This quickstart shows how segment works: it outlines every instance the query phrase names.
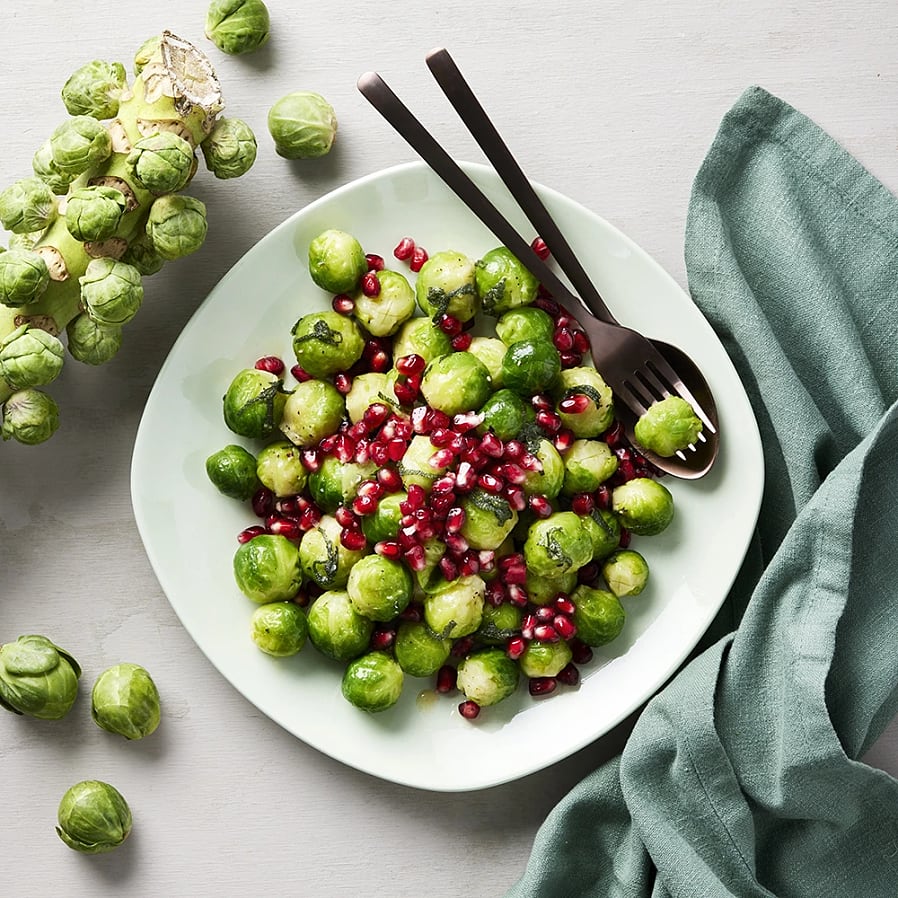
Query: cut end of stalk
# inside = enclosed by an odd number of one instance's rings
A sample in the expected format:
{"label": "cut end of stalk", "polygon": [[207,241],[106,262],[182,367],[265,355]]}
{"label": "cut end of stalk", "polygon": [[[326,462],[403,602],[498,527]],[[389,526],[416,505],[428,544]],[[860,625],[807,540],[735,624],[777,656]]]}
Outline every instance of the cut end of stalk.
{"label": "cut end of stalk", "polygon": [[163,64],[174,88],[174,99],[176,107],[180,113],[186,116],[193,107],[200,107],[211,117],[216,116],[223,107],[220,83],[207,56],[192,43],[175,35],[169,31],[163,31],[160,46]]}

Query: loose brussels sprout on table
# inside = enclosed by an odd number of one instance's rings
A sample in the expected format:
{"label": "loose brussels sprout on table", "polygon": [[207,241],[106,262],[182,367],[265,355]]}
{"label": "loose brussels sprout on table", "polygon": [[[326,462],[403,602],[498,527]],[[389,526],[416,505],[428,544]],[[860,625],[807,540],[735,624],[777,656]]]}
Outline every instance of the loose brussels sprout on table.
{"label": "loose brussels sprout on table", "polygon": [[103,729],[131,740],[141,739],[156,731],[161,718],[160,699],[157,687],[148,672],[141,666],[130,663],[120,663],[104,671],[96,680],[91,693],[91,714],[94,721]]}
{"label": "loose brussels sprout on table", "polygon": [[38,635],[27,635],[0,646],[0,706],[15,713],[48,720],[60,719],[68,713],[76,699],[81,668],[72,656],[45,637]]}
{"label": "loose brussels sprout on table", "polygon": [[320,157],[329,153],[336,138],[338,124],[334,109],[320,94],[309,91],[295,91],[279,99],[269,110],[267,123],[277,153],[284,158],[294,160]]}
{"label": "loose brussels sprout on table", "polygon": [[56,831],[62,841],[72,849],[86,854],[97,854],[113,850],[126,840],[132,829],[132,815],[128,804],[119,791],[109,784],[101,781],[87,780],[75,784],[66,791],[59,804]]}
{"label": "loose brussels sprout on table", "polygon": [[207,10],[205,30],[206,36],[223,52],[234,55],[244,54],[256,50],[268,41],[270,34],[270,17],[269,12],[263,0],[212,0]]}

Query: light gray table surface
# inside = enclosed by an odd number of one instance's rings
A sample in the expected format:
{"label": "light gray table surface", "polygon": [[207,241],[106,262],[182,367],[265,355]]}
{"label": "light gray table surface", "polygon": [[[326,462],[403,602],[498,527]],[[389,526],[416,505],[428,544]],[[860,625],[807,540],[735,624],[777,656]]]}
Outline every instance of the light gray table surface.
{"label": "light gray table surface", "polygon": [[[448,45],[532,177],[578,199],[628,233],[685,285],[683,233],[691,182],[722,116],[744,88],[758,83],[810,115],[892,189],[898,188],[898,8],[892,0],[781,3],[776,0],[664,2],[404,2],[303,4],[272,0],[273,38],[266,49],[244,58],[227,58],[202,37],[206,4],[198,0],[94,0],[82,4],[52,0],[5,0],[0,78],[4,144],[0,173],[2,185],[29,174],[32,153],[65,114],[58,93],[71,70],[94,57],[126,62],[145,38],[167,28],[204,46],[221,76],[229,114],[245,118],[259,134],[260,152],[256,168],[240,181],[222,182],[200,172],[190,190],[208,205],[210,230],[203,250],[148,280],[145,302],[116,360],[96,370],[70,363],[52,391],[61,408],[62,426],[51,442],[35,448],[0,444],[0,642],[27,632],[46,633],[75,653],[86,670],[85,683],[113,661],[131,659],[151,669],[164,699],[164,724],[145,742],[124,744],[98,729],[90,720],[85,687],[73,713],[62,724],[0,717],[0,892],[25,898],[48,896],[174,895],[485,896],[500,894],[519,876],[540,822],[565,793],[621,743],[614,735],[537,774],[480,793],[442,794],[419,791],[361,774],[309,748],[258,712],[212,667],[177,620],[150,568],[135,525],[129,491],[131,452],[145,399],[173,341],[210,289],[256,241],[295,210],[352,179],[414,156],[358,95],[354,82],[368,68],[382,71],[459,158],[481,159],[429,77],[422,58],[435,45]],[[54,832],[56,805],[65,788],[81,778],[108,779],[130,798],[136,820],[131,840],[111,856],[85,857],[65,849]],[[297,88],[319,91],[334,104],[341,125],[335,151],[320,161],[289,163],[275,155],[265,125],[268,107],[281,95]],[[866,759],[898,775],[898,728],[893,724]]]}

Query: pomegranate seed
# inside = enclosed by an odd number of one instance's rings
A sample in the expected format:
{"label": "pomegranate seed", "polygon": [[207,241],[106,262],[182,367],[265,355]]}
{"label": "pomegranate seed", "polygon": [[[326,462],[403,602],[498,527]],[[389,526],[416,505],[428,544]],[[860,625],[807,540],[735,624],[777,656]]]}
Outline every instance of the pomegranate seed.
{"label": "pomegranate seed", "polygon": [[576,626],[569,617],[559,614],[553,619],[553,626],[556,632],[561,639],[566,640],[573,638],[576,634],[577,630]]}
{"label": "pomegranate seed", "polygon": [[367,436],[370,428],[366,422],[362,419],[349,427],[346,432],[349,437],[357,441],[360,441]]}
{"label": "pomegranate seed", "polygon": [[394,257],[401,261],[405,261],[411,258],[415,248],[415,243],[413,239],[409,237],[403,237],[396,246],[393,251]]}
{"label": "pomegranate seed", "polygon": [[273,356],[267,356],[261,358],[256,361],[254,367],[259,370],[265,371],[278,376],[284,372],[285,368],[285,364],[279,357]]}
{"label": "pomegranate seed", "polygon": [[447,533],[445,539],[445,543],[448,550],[454,554],[458,555],[462,555],[469,550],[469,545],[466,539],[458,533]]}
{"label": "pomegranate seed", "polygon": [[599,565],[595,562],[590,562],[587,564],[580,568],[577,573],[578,583],[585,584],[593,583],[599,577]]}
{"label": "pomegranate seed", "polygon": [[[419,484],[411,484],[408,489],[406,502],[402,505],[408,504],[408,513],[411,513],[420,508],[424,507],[427,498],[425,490]],[[401,505],[401,510],[406,511],[404,510]]]}
{"label": "pomegranate seed", "polygon": [[595,503],[598,507],[606,509],[610,508],[612,495],[611,487],[606,484],[601,484],[594,494]]}
{"label": "pomegranate seed", "polygon": [[554,331],[553,338],[553,344],[559,352],[568,352],[572,350],[574,341],[573,334],[569,328],[565,327],[559,327]]}
{"label": "pomegranate seed", "polygon": [[521,457],[520,462],[521,467],[530,472],[542,472],[543,468],[542,464],[537,457],[529,453],[525,452],[525,454]]}
{"label": "pomegranate seed", "polygon": [[625,548],[629,546],[631,539],[631,535],[630,531],[624,528],[621,528],[619,543],[620,547]]}
{"label": "pomegranate seed", "polygon": [[431,489],[432,495],[448,495],[453,492],[455,484],[455,476],[454,472],[448,472],[433,482]]}
{"label": "pomegranate seed", "polygon": [[423,571],[426,566],[426,554],[423,545],[415,544],[404,553],[404,557],[408,565],[413,571],[418,572]]}
{"label": "pomegranate seed", "polygon": [[456,657],[463,657],[470,653],[474,645],[474,640],[473,636],[466,636],[456,640],[451,649],[451,654]]}
{"label": "pomegranate seed", "polygon": [[566,369],[580,366],[582,362],[582,354],[575,351],[568,351],[560,353],[561,367]]}
{"label": "pomegranate seed", "polygon": [[400,374],[407,375],[418,374],[422,373],[426,365],[424,358],[416,353],[412,353],[396,360],[395,365]]}
{"label": "pomegranate seed", "polygon": [[253,510],[257,517],[264,518],[271,514],[274,507],[274,493],[269,489],[265,487],[260,487],[254,494],[251,501]]}
{"label": "pomegranate seed", "polygon": [[381,541],[375,544],[374,549],[375,553],[384,557],[395,560],[400,557],[401,551],[398,542],[390,540],[391,541]]}
{"label": "pomegranate seed", "polygon": [[298,523],[301,530],[305,532],[312,529],[317,526],[320,521],[321,515],[320,511],[312,505],[304,510],[300,516]]}
{"label": "pomegranate seed", "polygon": [[385,266],[385,262],[382,256],[372,253],[370,253],[365,255],[367,267],[369,271],[382,271]]}
{"label": "pomegranate seed", "polygon": [[534,639],[543,642],[547,642],[554,643],[560,640],[559,634],[553,626],[548,624],[540,623],[533,630]]}
{"label": "pomegranate seed", "polygon": [[318,447],[321,453],[325,455],[329,455],[332,454],[336,446],[337,434],[332,434],[321,440]]}
{"label": "pomegranate seed", "polygon": [[517,440],[510,440],[505,443],[504,454],[504,458],[505,458],[512,462],[520,460],[525,453],[525,447],[523,443]]}
{"label": "pomegranate seed", "polygon": [[390,461],[397,462],[401,461],[406,452],[407,446],[403,439],[397,438],[390,441],[387,445],[387,456]]}
{"label": "pomegranate seed", "polygon": [[522,632],[527,632],[531,633],[531,637],[527,637],[532,639],[532,632],[539,621],[534,613],[530,612],[523,617],[521,625]]}
{"label": "pomegranate seed", "polygon": [[290,517],[295,517],[299,510],[297,499],[299,497],[282,497],[276,499],[273,504],[275,511],[282,515]]}
{"label": "pomegranate seed", "polygon": [[341,531],[340,540],[342,545],[347,549],[353,551],[359,551],[365,548],[367,541],[362,531],[358,529],[345,528]]}
{"label": "pomegranate seed", "polygon": [[374,650],[384,650],[389,648],[395,643],[396,632],[392,629],[375,629],[372,634],[370,642],[370,647]]}
{"label": "pomegranate seed", "polygon": [[429,466],[436,469],[444,469],[454,461],[455,455],[450,448],[442,448],[432,455],[428,462]]}
{"label": "pomegranate seed", "polygon": [[390,356],[383,350],[379,350],[373,354],[368,361],[368,365],[371,371],[377,373],[382,373],[386,371],[390,368]]}
{"label": "pomegranate seed", "polygon": [[455,336],[451,340],[451,345],[454,351],[465,351],[470,348],[472,341],[472,334],[464,332]]}
{"label": "pomegranate seed", "polygon": [[506,587],[506,594],[509,602],[517,607],[526,607],[529,600],[526,590],[523,586],[516,584],[508,584]]}
{"label": "pomegranate seed", "polygon": [[381,425],[386,420],[390,413],[389,407],[383,403],[372,403],[365,411],[363,415],[362,420],[369,428],[373,429]]}
{"label": "pomegranate seed", "polygon": [[511,463],[506,463],[499,466],[497,473],[506,481],[513,484],[521,484],[525,482],[527,478],[527,472],[517,464]]}
{"label": "pomegranate seed", "polygon": [[559,314],[555,317],[555,324],[556,328],[568,328],[573,322],[573,318],[566,313],[559,310]]}
{"label": "pomegranate seed", "polygon": [[376,511],[379,504],[377,498],[372,496],[359,495],[353,500],[352,507],[352,511],[359,516],[366,516],[372,514]]}
{"label": "pomegranate seed", "polygon": [[569,597],[562,593],[555,598],[553,604],[556,610],[561,613],[569,616],[575,614],[576,607],[573,601]]}
{"label": "pomegranate seed", "polygon": [[334,453],[340,462],[347,463],[352,460],[356,452],[357,446],[354,440],[345,434],[339,434],[335,442]]}
{"label": "pomegranate seed", "polygon": [[459,574],[458,567],[454,561],[448,556],[444,556],[440,559],[439,566],[440,570],[447,581],[452,581],[458,578]]}
{"label": "pomegranate seed", "polygon": [[386,465],[389,461],[388,447],[386,443],[374,442],[369,448],[369,454],[372,461],[379,466]]}
{"label": "pomegranate seed", "polygon": [[246,528],[238,534],[237,539],[239,543],[243,544],[248,542],[257,536],[265,534],[267,532],[264,526],[254,525]]}
{"label": "pomegranate seed", "polygon": [[486,601],[493,606],[497,607],[502,604],[505,599],[505,590],[501,580],[493,580],[486,586],[485,597]]}
{"label": "pomegranate seed", "polygon": [[572,446],[575,440],[573,432],[565,428],[563,428],[556,434],[553,442],[557,451],[561,453],[567,452]]}
{"label": "pomegranate seed", "polygon": [[566,414],[579,414],[585,412],[589,406],[590,402],[590,398],[584,394],[580,393],[576,393],[561,400],[558,407],[559,411]]}
{"label": "pomegranate seed", "polygon": [[438,315],[437,325],[442,331],[451,337],[456,336],[463,331],[462,322],[458,319],[445,313]]}
{"label": "pomegranate seed", "polygon": [[486,460],[484,456],[480,451],[479,448],[466,448],[463,451],[461,456],[462,460],[468,463],[474,468],[478,470],[484,466]]}
{"label": "pomegranate seed", "polygon": [[463,717],[469,720],[476,719],[480,712],[480,707],[474,700],[467,700],[462,702],[458,706],[458,710]]}
{"label": "pomegranate seed", "polygon": [[459,465],[456,473],[455,484],[455,489],[459,491],[466,491],[472,489],[475,485],[477,476],[475,470],[471,464],[466,461],[462,461]]}
{"label": "pomegranate seed", "polygon": [[368,271],[363,276],[361,280],[361,290],[364,295],[370,298],[377,297],[380,293],[381,287],[376,272],[372,271]]}
{"label": "pomegranate seed", "polygon": [[529,692],[532,696],[540,696],[550,694],[556,689],[557,681],[555,677],[536,677],[529,680],[528,688]]}
{"label": "pomegranate seed", "polygon": [[457,671],[456,668],[450,665],[444,665],[437,671],[436,680],[436,690],[438,693],[445,694],[455,690],[456,686]]}
{"label": "pomegranate seed", "polygon": [[521,563],[508,567],[504,572],[504,577],[506,584],[525,586],[527,573],[526,566],[521,560]]}
{"label": "pomegranate seed", "polygon": [[588,664],[593,658],[593,651],[591,647],[576,637],[569,642],[569,646],[572,652],[572,659],[573,663],[580,665]]}
{"label": "pomegranate seed", "polygon": [[559,312],[559,308],[558,303],[549,295],[543,292],[543,295],[539,295],[532,305],[543,310],[553,318],[557,316]]}
{"label": "pomegranate seed", "polygon": [[334,380],[334,385],[338,392],[344,395],[348,394],[352,387],[352,380],[348,374],[342,372],[335,375]]}
{"label": "pomegranate seed", "polygon": [[[453,429],[459,434],[464,434],[474,429],[482,424],[484,419],[482,414],[475,412],[468,412],[455,415],[452,421]],[[472,447],[479,446],[480,442],[476,440]]]}
{"label": "pomegranate seed", "polygon": [[506,642],[506,654],[513,660],[519,659],[523,654],[526,649],[527,645],[526,641],[520,636],[513,636]]}
{"label": "pomegranate seed", "polygon": [[540,495],[529,496],[528,505],[532,512],[539,518],[544,519],[549,517],[553,512],[552,506],[548,499]]}
{"label": "pomegranate seed", "polygon": [[537,394],[531,397],[531,404],[535,411],[551,411],[554,407],[552,400],[544,394]]}
{"label": "pomegranate seed", "polygon": [[576,330],[573,335],[573,349],[578,353],[584,354],[590,351],[591,347],[589,339],[585,332],[581,330]]}
{"label": "pomegranate seed", "polygon": [[392,468],[382,467],[377,472],[376,477],[378,482],[385,492],[395,493],[401,490],[403,485],[401,477],[397,471]]}
{"label": "pomegranate seed", "polygon": [[334,517],[341,527],[346,528],[354,528],[358,526],[358,521],[356,515],[347,507],[341,504],[334,513]]}
{"label": "pomegranate seed", "polygon": [[448,447],[453,441],[455,435],[450,429],[440,427],[432,430],[430,437],[430,442],[436,447],[441,448]]}
{"label": "pomegranate seed", "polygon": [[525,492],[521,486],[516,484],[509,484],[505,486],[504,495],[511,508],[518,512],[523,511],[527,506],[527,500]]}
{"label": "pomegranate seed", "polygon": [[427,415],[429,420],[429,425],[432,429],[443,428],[448,428],[451,422],[449,416],[445,413],[436,409],[428,409]]}
{"label": "pomegranate seed", "polygon": [[505,447],[500,439],[493,432],[487,432],[481,439],[479,449],[492,458],[502,458],[505,451]]}
{"label": "pomegranate seed", "polygon": [[416,435],[425,435],[429,433],[431,429],[429,425],[428,416],[428,410],[426,406],[416,406],[412,411],[410,416],[413,430]]}
{"label": "pomegranate seed", "polygon": [[577,514],[583,516],[588,515],[594,510],[594,500],[591,494],[587,493],[579,493],[572,498],[571,505],[571,510]]}
{"label": "pomegranate seed", "polygon": [[332,302],[332,307],[335,312],[347,316],[352,314],[355,308],[355,302],[351,297],[345,294],[338,294],[333,297]]}
{"label": "pomegranate seed", "polygon": [[410,270],[414,272],[419,272],[429,257],[427,252],[421,247],[416,246],[413,251],[409,263]]}
{"label": "pomegranate seed", "polygon": [[550,255],[550,251],[545,241],[538,235],[531,243],[531,249],[535,252],[538,257],[544,261],[548,259]]}
{"label": "pomegranate seed", "polygon": [[488,572],[494,570],[495,566],[495,550],[480,550],[478,553],[478,557],[481,572]]}
{"label": "pomegranate seed", "polygon": [[459,574],[466,577],[478,574],[480,570],[480,565],[479,556],[477,552],[473,550],[469,550],[464,555],[459,566]]}
{"label": "pomegranate seed", "polygon": [[569,663],[557,674],[556,678],[558,682],[564,685],[573,686],[578,684],[580,679],[580,674],[578,669],[573,663]]}
{"label": "pomegranate seed", "polygon": [[562,426],[562,422],[559,416],[555,413],[550,411],[540,410],[536,415],[536,423],[545,430],[553,434],[558,432]]}
{"label": "pomegranate seed", "polygon": [[494,495],[498,495],[503,491],[504,485],[502,481],[490,474],[484,473],[479,476],[477,481],[480,488],[489,493]]}
{"label": "pomegranate seed", "polygon": [[547,623],[552,621],[557,616],[555,610],[550,606],[541,606],[535,609],[534,615],[540,623]]}
{"label": "pomegranate seed", "polygon": [[409,405],[413,404],[417,397],[417,391],[412,388],[406,379],[397,379],[393,385],[393,390],[394,394],[401,405]]}
{"label": "pomegranate seed", "polygon": [[376,480],[367,480],[361,482],[357,489],[358,496],[370,497],[378,500],[383,497],[384,491],[381,485]]}
{"label": "pomegranate seed", "polygon": [[403,620],[418,622],[423,620],[423,607],[418,604],[409,604],[398,616]]}
{"label": "pomegranate seed", "polygon": [[312,375],[305,371],[301,366],[297,364],[291,367],[290,371],[292,376],[299,382],[305,382],[312,379]]}
{"label": "pomegranate seed", "polygon": [[464,525],[466,518],[466,514],[463,508],[455,506],[449,511],[446,518],[445,527],[447,534],[454,534],[459,532]]}

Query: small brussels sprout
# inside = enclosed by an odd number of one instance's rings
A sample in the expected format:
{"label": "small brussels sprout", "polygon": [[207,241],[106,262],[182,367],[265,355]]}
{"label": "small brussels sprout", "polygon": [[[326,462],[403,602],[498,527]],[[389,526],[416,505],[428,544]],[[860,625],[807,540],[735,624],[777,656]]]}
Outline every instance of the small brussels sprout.
{"label": "small brussels sprout", "polygon": [[262,534],[239,546],[233,560],[233,568],[236,582],[242,593],[258,604],[290,600],[297,594],[301,584],[300,555],[296,545],[284,536],[275,534]]}
{"label": "small brussels sprout", "polygon": [[56,197],[50,187],[37,176],[19,180],[0,193],[0,222],[5,229],[15,234],[24,234],[43,231],[55,218],[57,211]]}
{"label": "small brussels sprout", "polygon": [[324,511],[332,513],[341,505],[349,504],[354,497],[361,482],[374,476],[377,466],[372,462],[358,463],[354,462],[344,463],[334,456],[327,456],[318,469],[310,474],[308,478],[309,493],[317,506]]}
{"label": "small brussels sprout", "polygon": [[205,468],[208,478],[223,495],[242,501],[248,500],[255,492],[259,484],[256,458],[242,446],[231,444],[213,453],[206,459]]}
{"label": "small brussels sprout", "polygon": [[496,332],[499,339],[507,346],[521,341],[552,342],[555,329],[553,319],[542,309],[532,306],[513,309],[502,314],[496,322]]}
{"label": "small brussels sprout", "polygon": [[433,323],[430,318],[414,317],[403,323],[395,335],[393,342],[393,358],[401,358],[409,355],[416,354],[420,356],[428,363],[441,356],[446,355],[452,352],[451,340],[447,334]]}
{"label": "small brussels sprout", "polygon": [[591,439],[576,439],[564,456],[564,479],[562,490],[567,496],[583,492],[593,492],[617,470],[619,460],[604,441]]}
{"label": "small brussels sprout", "polygon": [[386,374],[378,372],[368,372],[354,377],[349,391],[345,397],[346,412],[351,422],[356,423],[362,419],[366,411],[372,404],[381,403],[393,409],[396,405],[396,400]]}
{"label": "small brussels sprout", "polygon": [[260,482],[278,497],[292,496],[300,493],[306,484],[307,472],[302,462],[299,449],[290,441],[277,441],[261,449],[255,461],[255,472]]}
{"label": "small brussels sprout", "polygon": [[538,280],[506,247],[502,246],[489,251],[476,263],[475,270],[476,287],[484,312],[489,315],[498,316],[509,310],[532,303],[537,296]]}
{"label": "small brussels sprout", "polygon": [[604,562],[602,566],[602,574],[611,591],[618,597],[637,595],[642,592],[647,583],[649,575],[649,569],[646,561],[640,553],[630,549],[622,549],[611,554]]}
{"label": "small brussels sprout", "polygon": [[161,42],[161,36],[156,35],[143,42],[136,52],[133,61],[133,70],[135,75],[139,75],[145,67],[159,51]]}
{"label": "small brussels sprout", "polygon": [[68,713],[76,699],[81,668],[72,656],[42,635],[25,635],[10,643],[0,646],[0,706],[15,713],[48,720],[60,719]]}
{"label": "small brussels sprout", "polygon": [[320,233],[310,242],[308,251],[309,273],[314,283],[326,291],[337,294],[355,291],[367,269],[367,263],[364,251],[358,240],[349,233],[336,229],[329,229]]}
{"label": "small brussels sprout", "polygon": [[592,543],[589,535],[583,527],[579,516],[570,511],[554,512],[549,517],[536,521],[530,526],[523,550],[527,568],[538,576],[551,577],[577,570],[592,559]]}
{"label": "small brussels sprout", "polygon": [[552,604],[560,593],[570,594],[577,584],[577,571],[570,571],[560,574],[538,575],[527,569],[525,588],[529,599],[532,604],[542,606]]}
{"label": "small brussels sprout", "polygon": [[347,666],[342,679],[341,687],[344,697],[353,705],[363,710],[374,713],[383,711],[392,706],[399,700],[404,682],[404,675],[401,667],[397,661],[384,652],[374,651],[354,660]]}
{"label": "small brussels sprout", "polygon": [[348,661],[361,655],[368,648],[374,627],[374,622],[358,613],[350,601],[348,592],[341,590],[330,590],[324,592],[310,605],[307,616],[309,638],[314,646],[323,654],[337,661]]}
{"label": "small brussels sprout", "polygon": [[389,336],[395,333],[401,325],[413,315],[416,308],[415,293],[405,276],[395,271],[385,269],[374,273],[381,288],[377,296],[368,296],[360,290],[354,294],[354,316],[371,335],[378,337]]}
{"label": "small brussels sprout", "polygon": [[424,435],[415,435],[409,444],[403,457],[397,467],[406,491],[413,485],[421,486],[424,490],[429,492],[434,481],[446,471],[446,466],[434,466],[431,461],[437,450],[431,442],[429,437]]}
{"label": "small brussels sprout", "polygon": [[357,325],[349,318],[332,311],[307,314],[298,320],[291,331],[293,338],[293,348],[298,364],[313,378],[326,378],[350,368],[361,358],[364,348],[364,339]]}
{"label": "small brussels sprout", "polygon": [[360,559],[350,570],[347,585],[347,590],[353,605],[359,613],[376,621],[386,622],[394,618],[407,607],[412,596],[413,584],[411,573],[403,563],[373,554]]}
{"label": "small brussels sprout", "polygon": [[86,242],[103,240],[114,235],[126,210],[126,198],[122,192],[113,187],[97,185],[77,188],[70,193],[67,199],[65,215],[66,226],[72,236],[77,240]]}
{"label": "small brussels sprout", "polygon": [[340,538],[342,527],[332,515],[323,515],[318,524],[304,534],[299,549],[299,561],[303,575],[324,590],[342,589],[347,584],[351,569],[364,555],[364,550],[351,550],[342,545]]}
{"label": "small brussels sprout", "polygon": [[491,395],[479,411],[483,418],[483,422],[478,428],[478,432],[482,434],[490,430],[503,441],[512,439],[518,435],[528,418],[528,407],[518,395],[510,390],[501,389]]}
{"label": "small brussels sprout", "polygon": [[60,173],[75,177],[104,162],[112,153],[112,141],[108,131],[95,117],[84,115],[78,115],[67,120],[53,131],[49,139],[52,163]]}
{"label": "small brussels sprout", "polygon": [[451,640],[438,636],[424,622],[404,621],[399,625],[394,644],[394,657],[407,675],[418,677],[426,677],[435,674],[448,659],[451,649]]}
{"label": "small brussels sprout", "polygon": [[481,623],[476,633],[477,641],[491,645],[504,645],[508,639],[520,632],[523,616],[523,610],[507,601],[497,606],[490,603],[484,603]]}
{"label": "small brussels sprout", "polygon": [[281,430],[286,437],[297,446],[306,447],[316,444],[326,436],[336,432],[342,420],[345,409],[343,398],[332,384],[319,380],[309,380],[298,384],[291,394],[286,398],[279,424]]}
{"label": "small brussels sprout", "polygon": [[126,87],[126,72],[122,63],[94,60],[80,67],[69,77],[61,91],[62,100],[68,113],[73,116],[90,116],[100,120],[113,118],[118,114],[120,98]]}
{"label": "small brussels sprout", "polygon": [[641,535],[654,535],[663,531],[672,521],[674,514],[673,497],[667,488],[653,479],[643,477],[630,480],[614,488],[612,495],[612,509],[619,517],[622,525],[633,533]]}
{"label": "small brussels sprout", "polygon": [[361,518],[361,528],[368,542],[372,544],[385,540],[391,540],[397,537],[403,512],[400,507],[407,499],[407,493],[403,492],[387,494],[380,500],[374,513]]}
{"label": "small brussels sprout", "polygon": [[560,354],[551,342],[531,340],[523,340],[509,346],[503,359],[502,368],[502,377],[504,386],[521,395],[530,397],[547,389],[554,383],[561,370]]}
{"label": "small brussels sprout", "polygon": [[138,740],[150,735],[157,729],[161,718],[160,699],[157,687],[148,672],[142,666],[124,662],[109,668],[99,675],[93,686],[91,697],[91,714],[94,721],[101,728],[130,740]]}
{"label": "small brussels sprout", "polygon": [[440,315],[446,314],[464,322],[474,317],[477,309],[477,294],[475,284],[475,265],[467,256],[457,251],[448,250],[437,253],[430,257],[420,269],[416,283],[416,299],[423,313],[436,322]]}
{"label": "small brussels sprout", "polygon": [[565,462],[553,444],[545,438],[541,438],[533,454],[540,463],[542,470],[525,472],[525,478],[521,485],[527,495],[542,495],[550,499],[556,497],[560,492],[564,483],[565,469]]}
{"label": "small brussels sprout", "polygon": [[161,194],[179,191],[188,183],[194,169],[195,159],[193,148],[189,142],[182,137],[170,131],[161,131],[143,138],[135,142],[125,161],[136,182],[152,193]]}
{"label": "small brussels sprout", "polygon": [[120,260],[135,267],[141,275],[148,276],[155,274],[163,267],[165,260],[161,257],[148,239],[143,235],[129,243]]}
{"label": "small brussels sprout", "polygon": [[335,110],[320,94],[308,91],[297,91],[286,95],[275,102],[269,111],[267,121],[269,132],[274,142],[277,154],[290,160],[322,157],[330,152],[336,137],[338,126]]}
{"label": "small brussels sprout", "polygon": [[81,301],[88,316],[102,326],[120,326],[129,322],[137,313],[142,303],[144,293],[140,273],[131,265],[106,257],[91,260],[79,281],[81,289]]}
{"label": "small brussels sprout", "polygon": [[0,376],[12,390],[17,390],[49,384],[58,376],[62,369],[64,361],[64,348],[61,342],[47,331],[24,324],[14,330],[0,342]]}
{"label": "small brussels sprout", "polygon": [[476,652],[463,660],[458,667],[456,684],[467,700],[475,701],[481,707],[494,705],[513,694],[516,690],[519,682],[520,669],[517,663],[509,658],[501,648],[491,648]]}
{"label": "small brussels sprout", "polygon": [[454,639],[474,633],[480,625],[482,618],[484,603],[485,583],[478,575],[469,575],[440,585],[432,592],[426,595],[424,601],[424,618],[431,630],[442,637]]}
{"label": "small brussels sprout", "polygon": [[589,401],[585,409],[578,413],[559,412],[563,427],[571,430],[576,438],[593,438],[598,436],[610,427],[614,419],[613,392],[594,368],[583,366],[562,370],[553,387],[553,394],[557,401],[577,395],[585,395]]}
{"label": "small brussels sprout", "polygon": [[530,641],[519,660],[520,670],[527,676],[532,678],[543,677],[553,677],[560,673],[572,660],[572,650],[566,641],[550,642]]}
{"label": "small brussels sprout", "polygon": [[570,595],[575,605],[573,621],[577,629],[577,636],[582,642],[594,647],[605,645],[615,639],[623,629],[626,616],[625,611],[618,598],[613,592],[581,585]]}
{"label": "small brussels sprout", "polygon": [[132,827],[132,815],[126,800],[114,787],[102,781],[90,780],[76,783],[64,793],[58,808],[56,832],[65,844],[74,850],[89,854],[96,854],[110,851],[122,844],[128,836]]}
{"label": "small brussels sprout", "polygon": [[257,158],[257,142],[251,127],[240,119],[220,117],[210,133],[200,144],[207,169],[218,179],[230,179],[240,177],[250,170]]}
{"label": "small brussels sprout", "polygon": [[595,509],[588,515],[584,516],[581,520],[591,539],[593,548],[593,560],[602,560],[618,547],[620,540],[621,528],[617,517],[607,509]]}
{"label": "small brussels sprout", "polygon": [[460,532],[472,549],[479,550],[495,550],[502,544],[517,524],[518,515],[503,496],[489,493],[482,489],[476,488],[463,498],[460,504],[465,513],[465,519]]}
{"label": "small brussels sprout", "polygon": [[205,239],[208,227],[205,204],[195,198],[178,194],[166,194],[155,199],[151,206],[145,228],[146,237],[157,254],[164,259],[171,261],[195,252],[201,247]]}
{"label": "small brussels sprout", "polygon": [[54,162],[50,141],[46,140],[35,153],[32,160],[32,169],[35,175],[47,185],[54,194],[65,194],[70,185],[77,175],[60,171]]}
{"label": "small brussels sprout", "polygon": [[251,636],[258,649],[274,657],[288,657],[298,654],[305,645],[308,635],[308,625],[305,614],[300,606],[291,602],[275,602],[262,605],[255,609],[251,618]]}
{"label": "small brussels sprout", "polygon": [[107,326],[101,325],[91,319],[88,314],[81,312],[70,321],[66,328],[68,349],[73,358],[83,363],[94,365],[104,364],[116,355],[122,344],[122,327],[117,325]]}
{"label": "small brussels sprout", "polygon": [[637,442],[646,449],[662,457],[669,457],[685,449],[696,441],[703,428],[701,420],[697,417],[693,408],[687,401],[677,396],[670,396],[651,405],[647,411],[635,424],[634,433]]}
{"label": "small brussels sprout", "polygon": [[479,409],[489,397],[491,388],[488,370],[474,355],[465,351],[460,351],[439,358],[430,363],[425,370],[421,385],[421,392],[430,406],[451,416],[462,412]]}
{"label": "small brussels sprout", "polygon": [[205,24],[205,35],[223,52],[233,55],[243,54],[256,50],[268,41],[270,34],[270,17],[269,12],[263,0],[213,0],[208,7]]}
{"label": "small brussels sprout", "polygon": [[281,378],[269,372],[253,368],[242,370],[234,377],[223,398],[223,416],[228,429],[241,436],[258,439],[270,437],[281,424],[287,399]]}
{"label": "small brussels sprout", "polygon": [[16,392],[9,397],[3,406],[3,421],[0,427],[0,435],[5,441],[13,438],[24,445],[35,445],[45,441],[53,435],[59,426],[59,415],[57,403],[47,394],[32,387]]}
{"label": "small brussels sprout", "polygon": [[31,250],[12,248],[0,254],[0,303],[8,306],[19,307],[35,301],[45,292],[50,280],[47,264],[41,255]]}
{"label": "small brussels sprout", "polygon": [[506,350],[505,346],[502,341],[494,338],[478,336],[473,338],[467,351],[476,357],[486,367],[490,377],[492,389],[497,390],[503,386],[503,371],[502,364]]}

